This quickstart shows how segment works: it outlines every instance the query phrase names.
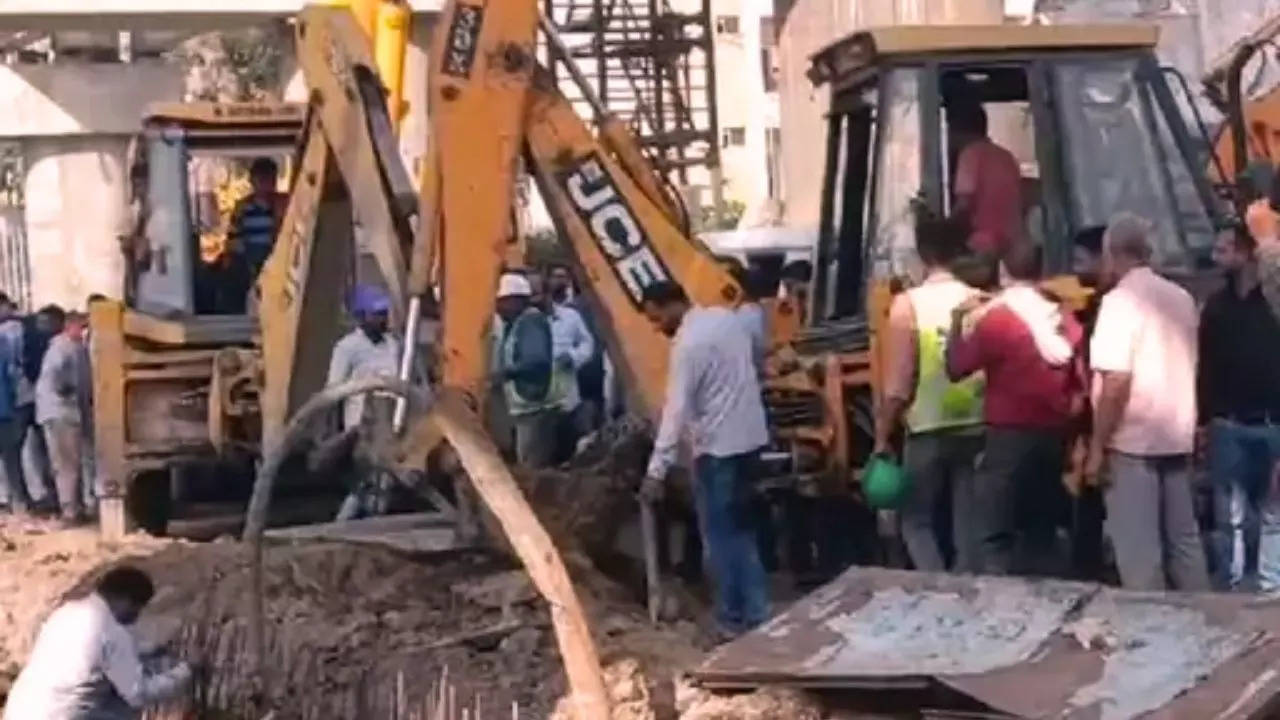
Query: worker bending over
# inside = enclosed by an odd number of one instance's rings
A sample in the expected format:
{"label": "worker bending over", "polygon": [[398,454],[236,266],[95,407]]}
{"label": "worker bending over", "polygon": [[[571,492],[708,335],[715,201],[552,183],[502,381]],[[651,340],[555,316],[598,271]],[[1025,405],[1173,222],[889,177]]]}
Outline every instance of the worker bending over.
{"label": "worker bending over", "polygon": [[952,497],[955,570],[974,573],[978,562],[975,520],[978,501],[973,488],[975,461],[982,448],[982,379],[975,378],[956,383],[947,378],[946,346],[953,310],[977,295],[977,291],[957,278],[949,268],[964,249],[966,226],[961,222],[921,219],[916,227],[916,247],[927,274],[920,285],[895,296],[888,318],[888,356],[884,397],[878,405],[875,428],[874,452],[879,455],[890,454],[893,435],[904,429],[903,465],[912,487],[901,511],[902,535],[914,567],[923,571],[941,571],[947,568],[935,524],[937,501],[948,491]]}
{"label": "worker bending over", "polygon": [[680,286],[664,280],[644,288],[643,309],[650,321],[667,336],[673,338],[664,408],[642,490],[642,498],[648,502],[660,498],[668,470],[674,465],[681,436],[688,430],[694,457],[694,491],[715,584],[715,613],[720,632],[728,638],[742,634],[768,619],[768,583],[757,548],[752,500],[758,452],[769,440],[750,336],[733,310],[720,307],[692,307]]}
{"label": "worker bending over", "polygon": [[134,638],[129,629],[155,594],[152,581],[144,571],[125,565],[107,572],[90,595],[66,602],[54,611],[42,625],[29,659],[9,693],[2,720],[127,720],[139,718],[143,709],[177,698],[187,689],[193,673],[184,662],[154,674],[145,669]]}

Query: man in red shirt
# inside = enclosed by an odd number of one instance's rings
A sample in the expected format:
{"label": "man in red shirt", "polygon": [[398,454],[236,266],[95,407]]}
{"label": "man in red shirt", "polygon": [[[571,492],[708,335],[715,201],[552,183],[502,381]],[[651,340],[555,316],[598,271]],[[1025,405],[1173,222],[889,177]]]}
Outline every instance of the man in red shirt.
{"label": "man in red shirt", "polygon": [[976,102],[958,101],[947,106],[947,118],[951,147],[957,151],[953,186],[954,202],[952,215],[968,222],[971,229],[969,247],[973,252],[993,258],[1000,258],[1007,248],[1022,241],[1024,232],[1020,166],[1013,154],[988,138],[988,117],[982,105]]}
{"label": "man in red shirt", "polygon": [[1013,282],[986,304],[967,303],[954,312],[947,354],[948,373],[954,381],[980,371],[986,376],[984,453],[978,467],[975,494],[983,499],[977,516],[980,572],[987,574],[1023,573],[1041,575],[1064,573],[1065,558],[1056,545],[1056,528],[1070,510],[1062,481],[1068,428],[1081,407],[1084,386],[1081,359],[1082,329],[1076,320],[1036,286],[1040,265],[1039,249],[1022,243],[1012,246],[1004,256],[1004,268]]}

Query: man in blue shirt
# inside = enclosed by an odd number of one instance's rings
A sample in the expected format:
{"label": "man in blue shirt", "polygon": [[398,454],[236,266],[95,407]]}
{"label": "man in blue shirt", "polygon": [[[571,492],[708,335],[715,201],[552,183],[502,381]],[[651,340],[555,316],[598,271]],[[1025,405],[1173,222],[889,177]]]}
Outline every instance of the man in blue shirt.
{"label": "man in blue shirt", "polygon": [[0,465],[8,490],[12,512],[25,514],[30,510],[31,500],[23,476],[21,455],[22,441],[25,428],[17,415],[17,392],[19,384],[24,378],[19,348],[8,336],[0,336]]}

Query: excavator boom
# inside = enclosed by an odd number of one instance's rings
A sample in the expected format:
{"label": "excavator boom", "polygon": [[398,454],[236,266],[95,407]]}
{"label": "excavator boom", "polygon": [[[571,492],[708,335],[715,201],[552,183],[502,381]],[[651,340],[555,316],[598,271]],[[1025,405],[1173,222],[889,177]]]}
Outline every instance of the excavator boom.
{"label": "excavator boom", "polygon": [[407,290],[406,252],[412,243],[418,197],[398,154],[383,90],[369,46],[354,16],[345,9],[311,5],[301,12],[296,25],[299,59],[311,93],[310,112],[288,205],[274,250],[258,281],[262,299],[259,310],[263,341],[264,381],[261,396],[264,447],[270,447],[292,412],[323,385],[327,364],[315,360],[327,357],[337,337],[344,293],[335,290],[334,279],[349,277],[355,266],[357,245],[367,248],[391,293],[394,316],[403,323]]}
{"label": "excavator boom", "polygon": [[676,281],[696,305],[730,304],[739,300],[740,289],[724,268],[688,238],[677,225],[672,210],[650,196],[622,162],[595,137],[545,71],[538,73],[529,104],[526,128],[527,155],[543,197],[591,301],[611,355],[620,368],[634,408],[656,422],[664,395],[669,342],[647,320],[640,305],[644,287],[658,281]]}
{"label": "excavator boom", "polygon": [[534,34],[539,22],[565,62],[568,54],[533,2],[479,4],[451,2],[442,18],[432,61],[431,152],[422,187],[423,226],[413,253],[410,291],[419,296],[429,288],[429,269],[437,264],[443,301],[442,384],[481,398],[488,370],[487,326],[493,316],[496,287],[507,245],[513,240],[512,210],[518,162],[522,151],[605,332],[605,340],[642,414],[656,420],[665,386],[668,343],[646,320],[640,306],[644,286],[661,280],[677,281],[696,304],[736,303],[740,292],[732,277],[681,229],[680,210],[625,127],[601,107],[595,108],[602,135],[594,134],[532,56]]}

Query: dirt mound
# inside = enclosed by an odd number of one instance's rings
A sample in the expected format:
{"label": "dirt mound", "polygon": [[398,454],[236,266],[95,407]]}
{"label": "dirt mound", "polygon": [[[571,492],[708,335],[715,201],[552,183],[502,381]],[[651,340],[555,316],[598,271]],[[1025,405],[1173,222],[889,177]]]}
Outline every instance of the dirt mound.
{"label": "dirt mound", "polygon": [[[268,674],[262,697],[247,647],[247,608],[250,601],[247,553],[238,543],[180,544],[139,537],[115,546],[99,544],[91,530],[36,535],[0,534],[0,631],[6,676],[10,682],[28,651],[41,619],[64,597],[87,591],[102,571],[124,558],[153,574],[158,594],[137,628],[143,648],[166,645],[207,668],[195,698],[200,706],[236,717],[261,717],[261,707],[275,708],[277,718],[394,717],[394,707],[422,707],[446,678],[460,702],[479,702],[486,714],[519,704],[522,717],[547,718],[566,687],[545,604],[507,558],[487,553],[415,559],[376,548],[335,544],[269,545],[265,558]],[[673,676],[702,657],[692,625],[663,630],[649,627],[632,596],[601,576],[580,570],[574,575],[598,641],[622,720],[674,717]]]}
{"label": "dirt mound", "polygon": [[642,479],[651,446],[650,431],[644,421],[628,416],[602,427],[590,443],[565,466],[534,471],[516,470],[517,478],[527,498],[536,509],[540,520],[565,551],[574,546],[592,556],[611,550],[618,527],[637,512],[635,493]]}

